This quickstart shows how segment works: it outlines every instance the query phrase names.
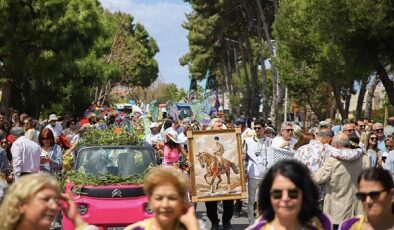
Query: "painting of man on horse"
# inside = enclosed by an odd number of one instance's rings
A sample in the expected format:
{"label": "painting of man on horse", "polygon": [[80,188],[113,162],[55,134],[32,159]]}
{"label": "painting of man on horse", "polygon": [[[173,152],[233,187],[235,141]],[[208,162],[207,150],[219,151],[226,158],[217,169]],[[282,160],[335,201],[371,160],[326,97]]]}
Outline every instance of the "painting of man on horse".
{"label": "painting of man on horse", "polygon": [[241,144],[241,132],[237,129],[229,129],[225,130],[213,130],[195,131],[188,133],[189,154],[191,162],[192,199],[194,202],[207,201],[228,200],[241,199],[245,198],[247,194],[243,163],[243,156]]}
{"label": "painting of man on horse", "polygon": [[[206,173],[204,174],[204,178],[207,184],[210,185],[210,194],[215,193],[219,186],[222,181],[221,174],[225,174],[227,178],[227,192],[229,193],[231,192],[230,175],[232,169],[235,174],[240,174],[236,164],[222,157],[221,159],[207,152],[199,152],[196,156],[202,168],[206,168]],[[216,178],[219,180],[214,184]],[[208,177],[211,177],[210,181],[208,181]]]}

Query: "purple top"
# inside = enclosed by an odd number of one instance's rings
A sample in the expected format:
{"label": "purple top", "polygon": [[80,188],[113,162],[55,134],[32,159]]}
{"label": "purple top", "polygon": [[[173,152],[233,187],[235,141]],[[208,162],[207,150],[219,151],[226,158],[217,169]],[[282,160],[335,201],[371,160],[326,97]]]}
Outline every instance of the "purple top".
{"label": "purple top", "polygon": [[[307,226],[305,226],[306,229],[315,230],[332,230],[332,226],[331,222],[327,216],[322,213],[319,213],[316,217],[318,218],[314,218],[309,222],[308,222]],[[265,217],[262,216],[257,224],[248,229],[251,230],[260,230],[269,223],[263,218]]]}

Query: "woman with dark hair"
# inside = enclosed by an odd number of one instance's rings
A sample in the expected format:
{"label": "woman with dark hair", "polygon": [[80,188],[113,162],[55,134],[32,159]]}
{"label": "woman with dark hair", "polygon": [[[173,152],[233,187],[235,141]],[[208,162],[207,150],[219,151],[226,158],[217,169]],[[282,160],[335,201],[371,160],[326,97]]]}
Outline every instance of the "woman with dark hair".
{"label": "woman with dark hair", "polygon": [[68,121],[67,120],[66,126],[66,130],[65,128],[64,133],[67,138],[68,142],[72,143],[71,142],[72,138],[78,133],[79,129],[79,128],[76,121],[72,119]]}
{"label": "woman with dark hair", "polygon": [[370,168],[363,171],[358,178],[358,191],[356,194],[357,198],[361,201],[364,211],[364,215],[362,215],[345,220],[340,226],[340,230],[374,229],[379,230],[394,229],[394,191],[392,178],[389,172],[381,168]]}
{"label": "woman with dark hair", "polygon": [[363,145],[365,146],[365,149],[364,149],[367,154],[370,161],[370,166],[373,167],[381,166],[381,154],[379,150],[378,149],[378,139],[375,133],[367,133],[367,137],[364,141]]}
{"label": "woman with dark hair", "polygon": [[53,174],[57,172],[60,172],[62,168],[62,164],[63,160],[62,151],[61,147],[59,145],[55,144],[55,139],[51,129],[47,128],[44,128],[40,133],[38,138],[39,144],[41,147],[41,160],[40,158],[41,167],[40,165],[41,170],[49,173]]}
{"label": "woman with dark hair", "polygon": [[258,210],[261,217],[257,220],[255,224],[248,228],[251,230],[290,229],[332,229],[330,221],[319,209],[318,201],[319,197],[318,189],[311,177],[309,169],[305,166],[297,161],[293,160],[281,160],[270,168],[259,186],[258,203]]}

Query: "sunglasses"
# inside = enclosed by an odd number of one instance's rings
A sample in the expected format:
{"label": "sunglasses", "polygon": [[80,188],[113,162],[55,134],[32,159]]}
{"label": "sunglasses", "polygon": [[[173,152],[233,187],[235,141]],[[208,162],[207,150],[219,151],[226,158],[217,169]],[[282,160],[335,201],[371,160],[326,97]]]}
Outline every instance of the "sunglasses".
{"label": "sunglasses", "polygon": [[388,148],[392,148],[394,146],[392,145],[385,145],[387,149]]}
{"label": "sunglasses", "polygon": [[353,132],[356,130],[354,129],[347,129],[343,131]]}
{"label": "sunglasses", "polygon": [[375,129],[372,131],[377,132],[383,132],[383,128],[381,129]]}
{"label": "sunglasses", "polygon": [[377,140],[377,138],[375,137],[371,137],[370,140]]}
{"label": "sunglasses", "polygon": [[254,130],[261,130],[263,128],[261,127],[254,127]]}
{"label": "sunglasses", "polygon": [[[270,191],[271,197],[274,199],[281,199],[285,190],[275,189],[274,189]],[[299,195],[299,190],[297,189],[288,189],[287,192],[288,198],[293,199],[298,199]]]}
{"label": "sunglasses", "polygon": [[365,128],[365,125],[358,125],[358,127],[363,128]]}
{"label": "sunglasses", "polygon": [[295,130],[293,129],[283,129],[288,132],[293,132]]}
{"label": "sunglasses", "polygon": [[377,200],[380,196],[381,193],[387,191],[387,189],[384,189],[380,191],[374,191],[367,193],[358,192],[356,193],[356,197],[363,202],[366,200],[367,196],[368,196],[373,200]]}

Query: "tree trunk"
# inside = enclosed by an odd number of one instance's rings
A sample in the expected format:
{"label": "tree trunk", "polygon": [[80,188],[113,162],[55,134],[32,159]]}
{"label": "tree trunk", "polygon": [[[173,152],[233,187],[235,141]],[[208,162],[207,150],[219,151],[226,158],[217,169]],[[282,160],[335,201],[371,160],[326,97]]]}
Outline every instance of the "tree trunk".
{"label": "tree trunk", "polygon": [[249,76],[248,72],[246,54],[244,46],[243,48],[243,43],[241,43],[240,47],[241,52],[243,69],[244,73],[245,80],[246,90],[244,97],[246,100],[246,107],[245,109],[244,107],[242,112],[246,112],[246,116],[250,117],[251,113],[250,114],[251,104],[251,90]]}
{"label": "tree trunk", "polygon": [[347,119],[347,116],[345,111],[344,106],[341,100],[341,87],[333,83],[333,91],[336,104],[341,116],[341,119]]}
{"label": "tree trunk", "polygon": [[394,82],[389,78],[386,70],[382,64],[380,62],[377,66],[377,73],[382,83],[385,88],[387,96],[391,105],[394,106]]}
{"label": "tree trunk", "polygon": [[248,60],[251,77],[251,86],[252,94],[250,99],[251,101],[251,115],[252,117],[256,117],[258,116],[259,104],[260,99],[259,98],[258,82],[257,71],[257,67],[254,62],[252,55],[251,45],[249,41],[249,39],[246,40],[246,44],[247,60]]}
{"label": "tree trunk", "polygon": [[361,118],[362,116],[362,110],[364,101],[365,93],[366,95],[366,90],[368,83],[368,81],[366,80],[361,80],[361,85],[358,97],[356,111],[356,118],[357,120]]}
{"label": "tree trunk", "polygon": [[273,89],[272,94],[273,95],[270,115],[272,120],[273,124],[278,125],[279,121],[277,117],[278,113],[279,113],[279,109],[283,103],[282,98],[283,93],[280,91],[283,91],[282,87],[279,86],[280,83],[277,71],[273,62],[274,56],[274,51],[269,31],[268,26],[264,12],[262,8],[260,0],[256,0],[258,8],[258,10],[261,22],[262,22],[265,39],[267,43],[269,54],[271,61],[272,81],[272,85]]}
{"label": "tree trunk", "polygon": [[[248,29],[246,29],[242,28],[242,35],[244,36],[246,56],[248,62],[250,74],[251,76],[251,107],[250,109],[252,118],[253,117],[257,117],[259,112],[259,100],[260,102],[259,96],[258,77],[257,70],[257,66],[252,53],[252,48],[249,40],[251,36]],[[254,17],[253,10],[246,0],[243,0],[243,1],[245,8],[245,13],[246,19],[248,22],[252,22]]]}
{"label": "tree trunk", "polygon": [[376,75],[375,77],[372,77],[370,84],[370,85],[367,90],[366,95],[366,101],[365,112],[364,117],[371,119],[372,114],[373,104],[374,93],[377,86],[379,82],[379,81]]}
{"label": "tree trunk", "polygon": [[345,105],[344,112],[345,110],[345,116],[347,119],[349,115],[350,103],[352,94],[351,93],[351,89],[349,88],[346,89]]}
{"label": "tree trunk", "polygon": [[326,119],[326,118],[314,104],[314,102],[313,104],[309,98],[307,100],[307,104],[309,105],[311,109],[315,114],[316,115],[318,120],[321,121]]}
{"label": "tree trunk", "polygon": [[262,116],[264,120],[267,120],[269,112],[268,106],[268,102],[267,75],[263,54],[263,45],[264,43],[262,35],[262,25],[261,20],[257,20],[256,30],[257,30],[258,47],[259,55],[258,53],[259,58],[259,62],[261,67],[262,87],[262,96],[261,94],[263,110],[262,111]]}
{"label": "tree trunk", "polygon": [[232,81],[232,76],[231,61],[230,62],[231,58],[229,46],[226,50],[227,54],[226,56],[227,64],[227,68],[229,76],[228,75],[229,79],[228,78],[229,82],[229,92],[230,94],[234,94],[233,82]]}
{"label": "tree trunk", "polygon": [[333,104],[330,110],[330,114],[329,116],[331,120],[334,120],[336,116],[337,109],[337,105],[335,100],[334,99]]}
{"label": "tree trunk", "polygon": [[9,111],[8,111],[11,101],[11,93],[12,83],[10,79],[7,79],[3,85],[2,88],[1,100],[0,111],[2,112],[6,112],[4,113],[9,114]]}
{"label": "tree trunk", "polygon": [[221,63],[221,70],[222,74],[224,77],[225,85],[224,83],[225,88],[224,86],[224,91],[227,92],[229,91],[229,87],[228,72],[226,63],[224,57],[224,55],[221,55],[220,59]]}
{"label": "tree trunk", "polygon": [[279,8],[279,0],[273,0],[274,10],[275,18],[275,20],[278,14]]}

